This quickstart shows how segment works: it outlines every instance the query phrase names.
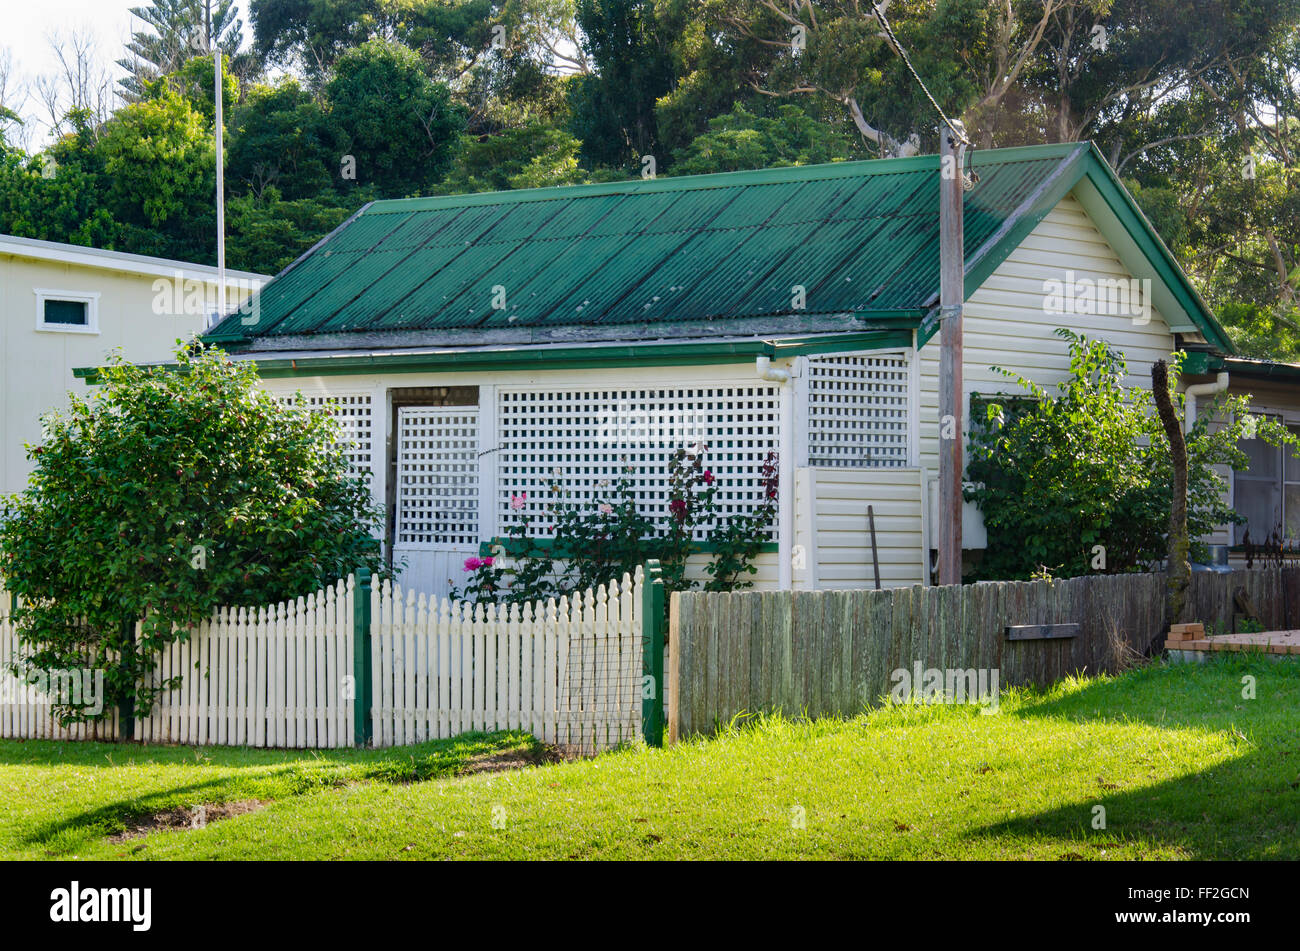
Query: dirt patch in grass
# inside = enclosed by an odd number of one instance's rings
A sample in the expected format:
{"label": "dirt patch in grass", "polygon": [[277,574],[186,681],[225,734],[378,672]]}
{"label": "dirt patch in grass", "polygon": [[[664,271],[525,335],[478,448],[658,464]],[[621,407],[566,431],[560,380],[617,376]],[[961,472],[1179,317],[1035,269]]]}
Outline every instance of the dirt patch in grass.
{"label": "dirt patch in grass", "polygon": [[513,749],[487,753],[469,759],[458,772],[459,776],[501,772],[535,766],[574,760],[581,757],[576,754],[567,754],[559,748],[543,745],[527,749]]}
{"label": "dirt patch in grass", "polygon": [[116,844],[143,837],[154,831],[202,828],[214,821],[261,810],[267,803],[256,799],[248,799],[233,802],[200,804],[192,807],[179,807],[128,819],[125,830],[109,837],[108,841]]}

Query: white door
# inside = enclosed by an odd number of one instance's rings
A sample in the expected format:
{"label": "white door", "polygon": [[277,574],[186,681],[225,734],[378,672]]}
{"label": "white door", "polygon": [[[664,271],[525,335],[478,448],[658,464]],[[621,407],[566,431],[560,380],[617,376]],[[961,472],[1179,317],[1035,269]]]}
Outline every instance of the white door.
{"label": "white door", "polygon": [[402,587],[442,598],[452,585],[463,587],[468,577],[463,562],[479,553],[479,543],[485,536],[480,523],[479,410],[476,406],[452,407],[399,407],[398,416],[394,546],[394,565]]}

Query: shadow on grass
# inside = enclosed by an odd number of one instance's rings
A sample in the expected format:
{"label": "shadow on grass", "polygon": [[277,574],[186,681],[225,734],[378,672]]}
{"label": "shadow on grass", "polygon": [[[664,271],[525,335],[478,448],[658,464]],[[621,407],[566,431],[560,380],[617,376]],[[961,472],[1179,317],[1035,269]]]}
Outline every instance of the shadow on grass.
{"label": "shadow on grass", "polygon": [[154,785],[60,818],[38,821],[20,832],[16,840],[29,847],[44,848],[49,855],[66,854],[87,841],[120,833],[136,822],[179,807],[222,804],[247,799],[274,801],[356,783],[373,782],[403,784],[445,778],[490,768],[507,760],[516,768],[545,761],[544,749],[531,735],[517,731],[493,733],[472,733],[412,746],[374,750],[266,750],[235,748],[150,747],[112,744],[75,744],[89,747],[72,756],[63,755],[70,743],[47,741],[16,756],[12,748],[30,744],[0,743],[0,765],[46,768],[95,766],[105,768],[161,766],[185,771],[177,779],[189,778],[194,771],[233,770],[212,778],[159,787],[166,777],[142,777],[140,786]]}
{"label": "shadow on grass", "polygon": [[[1217,733],[1231,737],[1241,754],[1180,777],[1130,789],[1117,788],[1099,778],[1096,796],[1064,806],[984,826],[971,831],[971,837],[1059,838],[1079,843],[1060,858],[1096,857],[1108,844],[1146,840],[1173,846],[1198,859],[1300,859],[1300,659],[1284,663],[1241,654],[1200,665],[1156,665],[1113,678],[1090,682],[1080,690],[1049,692],[1040,698],[1030,698],[1012,714],[1024,718],[1048,718],[1079,723],[1139,723],[1160,729]],[[1255,700],[1244,696],[1249,678],[1254,678]],[[1103,807],[1105,828],[1094,827],[1102,816],[1095,807]]]}

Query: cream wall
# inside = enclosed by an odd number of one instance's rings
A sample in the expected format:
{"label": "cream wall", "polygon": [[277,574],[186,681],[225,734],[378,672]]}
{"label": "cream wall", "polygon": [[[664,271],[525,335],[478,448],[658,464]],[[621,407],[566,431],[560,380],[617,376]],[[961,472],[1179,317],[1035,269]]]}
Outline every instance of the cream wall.
{"label": "cream wall", "polygon": [[[1050,389],[1068,376],[1068,344],[1054,332],[1064,326],[1093,338],[1104,338],[1126,355],[1129,373],[1126,385],[1151,389],[1150,364],[1171,353],[1176,342],[1165,321],[1153,306],[1150,322],[1141,327],[1128,317],[1046,313],[1044,282],[1064,279],[1067,271],[1074,270],[1077,279],[1127,279],[1131,275],[1073,195],[1063,199],[970,297],[964,311],[963,405],[965,430],[969,433],[970,393],[1021,393],[1017,384],[990,369],[994,366],[1005,367]],[[920,452],[922,466],[937,472],[940,337],[936,335],[920,351]]]}
{"label": "cream wall", "polygon": [[[132,362],[163,361],[174,352],[176,338],[187,339],[203,329],[203,314],[156,313],[154,283],[161,275],[0,253],[0,495],[22,491],[32,468],[22,444],[40,442],[40,416],[49,410],[66,407],[68,390],[87,397],[93,389],[74,377],[73,368],[101,366],[116,347]],[[98,294],[98,333],[43,331],[37,330],[37,289]],[[177,263],[176,270],[183,275],[212,271]],[[70,249],[77,256],[86,249]]]}

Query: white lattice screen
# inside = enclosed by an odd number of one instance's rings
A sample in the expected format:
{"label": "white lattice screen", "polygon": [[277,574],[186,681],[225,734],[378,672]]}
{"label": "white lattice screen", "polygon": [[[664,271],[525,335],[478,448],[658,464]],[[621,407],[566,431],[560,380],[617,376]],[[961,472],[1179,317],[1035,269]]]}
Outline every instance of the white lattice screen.
{"label": "white lattice screen", "polygon": [[907,355],[900,352],[812,357],[808,364],[808,418],[809,466],[863,468],[904,467],[908,465],[909,393],[909,364]]}
{"label": "white lattice screen", "polygon": [[[551,533],[544,511],[554,499],[548,487],[557,484],[570,494],[564,500],[573,505],[614,500],[614,485],[627,467],[641,511],[650,518],[667,519],[669,462],[676,450],[705,444],[704,466],[717,478],[720,517],[753,511],[763,500],[762,469],[769,454],[778,448],[779,399],[776,387],[760,384],[614,388],[610,389],[533,390],[500,388],[498,394],[497,508],[500,531],[525,514],[533,515],[532,532],[543,538]],[[511,508],[511,497],[526,493],[529,498],[521,510]]]}
{"label": "white lattice screen", "polygon": [[397,521],[395,542],[400,545],[427,549],[460,548],[477,545],[481,539],[479,503],[479,411],[477,407],[399,408],[396,501]]}
{"label": "white lattice screen", "polygon": [[[342,447],[351,464],[349,471],[364,478],[369,482],[373,481],[376,465],[372,395],[368,393],[339,394],[321,393],[308,394],[303,393],[304,408],[313,411],[328,411],[339,421],[342,431]],[[295,397],[291,394],[276,397],[284,404],[294,404]]]}

